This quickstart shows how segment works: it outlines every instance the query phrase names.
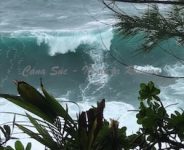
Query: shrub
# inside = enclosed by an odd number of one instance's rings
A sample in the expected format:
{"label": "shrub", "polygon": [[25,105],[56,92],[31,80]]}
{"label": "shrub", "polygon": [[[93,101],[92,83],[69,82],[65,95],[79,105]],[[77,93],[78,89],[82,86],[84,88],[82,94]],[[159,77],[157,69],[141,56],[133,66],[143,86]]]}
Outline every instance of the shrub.
{"label": "shrub", "polygon": [[17,123],[14,124],[25,133],[39,142],[46,146],[47,149],[54,150],[110,150],[148,149],[183,149],[184,147],[184,111],[176,111],[170,115],[169,115],[159,96],[160,91],[151,81],[147,84],[142,83],[140,86],[139,96],[140,104],[139,109],[136,115],[137,119],[137,123],[141,126],[136,133],[129,135],[126,134],[126,127],[119,127],[118,121],[114,120],[108,121],[103,118],[103,111],[105,107],[105,99],[97,103],[97,107],[93,107],[86,111],[79,113],[77,120],[72,119],[68,112],[55,98],[46,91],[42,83],[41,84],[42,94],[33,87],[27,83],[20,80],[17,84],[17,89],[20,96],[16,96],[7,94],[1,94],[0,96],[29,111],[41,118],[41,119],[36,118],[27,113],[25,114],[36,131]]}

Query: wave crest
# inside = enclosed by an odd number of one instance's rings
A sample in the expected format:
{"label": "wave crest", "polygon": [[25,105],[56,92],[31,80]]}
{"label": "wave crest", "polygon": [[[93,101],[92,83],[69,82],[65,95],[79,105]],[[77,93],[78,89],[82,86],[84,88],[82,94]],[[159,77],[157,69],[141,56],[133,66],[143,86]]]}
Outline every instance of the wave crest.
{"label": "wave crest", "polygon": [[180,63],[177,63],[173,65],[165,65],[164,70],[167,74],[171,76],[180,77],[184,76],[184,65]]}
{"label": "wave crest", "polygon": [[133,67],[137,73],[145,72],[148,73],[160,74],[162,71],[162,69],[158,67],[155,67],[151,65],[147,65],[143,66],[134,65]]}
{"label": "wave crest", "polygon": [[110,28],[106,29],[92,30],[85,30],[81,31],[75,30],[68,30],[48,31],[38,31],[18,31],[11,33],[11,37],[16,38],[32,38],[36,39],[37,43],[37,45],[46,44],[48,45],[49,49],[49,55],[52,56],[56,55],[57,53],[64,54],[68,52],[75,52],[76,49],[82,44],[90,44],[88,45],[94,44],[99,46],[104,49],[110,49],[111,41],[113,37],[112,29]]}

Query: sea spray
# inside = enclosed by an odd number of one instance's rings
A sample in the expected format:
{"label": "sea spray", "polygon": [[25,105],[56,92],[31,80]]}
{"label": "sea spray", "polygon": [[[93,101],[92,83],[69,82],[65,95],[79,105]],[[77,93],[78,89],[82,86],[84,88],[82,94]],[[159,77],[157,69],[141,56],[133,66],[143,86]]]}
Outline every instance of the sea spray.
{"label": "sea spray", "polygon": [[158,67],[155,67],[151,65],[140,66],[134,65],[133,68],[135,71],[135,72],[140,73],[149,73],[152,74],[150,73],[158,74],[162,73],[162,69]]}

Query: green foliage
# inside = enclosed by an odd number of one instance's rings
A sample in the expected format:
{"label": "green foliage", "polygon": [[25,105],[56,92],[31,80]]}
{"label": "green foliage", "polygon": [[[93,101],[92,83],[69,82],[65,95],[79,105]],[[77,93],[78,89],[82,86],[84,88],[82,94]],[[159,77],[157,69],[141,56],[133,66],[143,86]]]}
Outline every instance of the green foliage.
{"label": "green foliage", "polygon": [[[22,81],[16,83],[17,89],[20,96],[17,96],[5,94],[1,94],[0,96],[18,105],[40,117],[45,121],[40,120],[35,118],[28,114],[26,114],[30,122],[33,126],[35,128],[36,132],[29,128],[23,125],[15,123],[15,125],[25,133],[36,140],[44,145],[48,148],[52,150],[63,149],[67,149],[95,150],[99,150],[112,149],[114,146],[116,149],[120,149],[124,143],[122,142],[126,137],[125,128],[118,129],[118,121],[113,121],[109,124],[103,117],[103,112],[105,105],[105,100],[100,101],[102,102],[97,103],[97,107],[93,107],[87,111],[84,111],[80,113],[77,120],[73,120],[66,110],[57,102],[57,100],[46,91],[41,82],[41,87],[43,94],[38,91],[30,85]],[[109,143],[109,137],[112,140]],[[101,144],[100,141],[103,143],[105,144]]]}
{"label": "green foliage", "polygon": [[158,6],[156,5],[149,5],[148,9],[141,15],[131,15],[127,14],[122,10],[121,12],[118,8],[116,9],[112,7],[105,3],[106,6],[115,12],[115,15],[118,20],[118,21],[115,25],[115,30],[116,28],[117,32],[126,37],[129,36],[133,36],[142,32],[144,35],[144,40],[145,40],[141,47],[139,49],[143,50],[148,51],[152,49],[161,42],[168,39],[173,38],[177,39],[178,43],[182,45],[184,44],[184,32],[183,34],[184,19],[183,14],[184,16],[184,8],[180,6],[171,6],[173,7],[166,10],[168,11],[164,13],[160,11]]}
{"label": "green foliage", "polygon": [[169,129],[174,131],[174,132],[178,133],[179,138],[183,140],[184,140],[184,125],[183,127],[184,123],[184,114],[183,110],[182,113],[181,113],[177,111],[175,111],[175,114],[171,114],[171,118],[169,120],[168,124],[169,128],[168,126]]}
{"label": "green foliage", "polygon": [[20,142],[19,140],[15,142],[15,149],[9,146],[8,146],[2,149],[5,150],[31,150],[31,143],[28,143],[26,147],[24,147],[22,143],[21,144],[21,140]]}
{"label": "green foliage", "polygon": [[[127,136],[126,127],[119,127],[119,122],[115,120],[108,121],[103,118],[103,111],[105,107],[105,99],[97,103],[97,107],[93,107],[86,111],[80,113],[77,120],[73,120],[71,116],[68,114],[68,110],[63,108],[57,101],[56,99],[47,92],[41,83],[42,94],[30,85],[22,81],[17,83],[18,91],[20,96],[16,96],[5,94],[1,94],[1,96],[14,103],[22,107],[26,104],[31,104],[24,108],[29,111],[42,118],[40,119],[32,117],[30,114],[25,114],[34,128],[34,130],[25,126],[24,124],[14,124],[22,131],[39,142],[46,146],[47,149],[54,150],[118,150],[141,149],[139,150],[149,149],[153,150],[158,149],[162,150],[167,149],[184,149],[184,111],[175,111],[173,114],[169,115],[160,98],[159,97],[160,90],[155,87],[154,83],[150,81],[146,84],[142,83],[140,86],[139,96],[140,104],[139,109],[136,115],[137,119],[137,122],[140,126],[139,130],[135,133]],[[18,140],[15,144],[15,149],[24,150],[31,150],[31,144],[29,143],[26,148]],[[9,127],[5,126],[2,130],[10,133]],[[7,150],[14,150],[10,147],[6,147]],[[40,101],[37,106],[36,101]],[[39,108],[39,112],[34,107]],[[46,113],[45,107],[49,111]],[[19,99],[22,103],[18,103]],[[41,103],[43,107],[40,107]],[[29,89],[30,91],[32,94],[29,93]]]}
{"label": "green foliage", "polygon": [[140,84],[140,89],[139,93],[140,97],[138,98],[142,101],[147,99],[150,100],[151,100],[155,97],[160,93],[160,90],[155,87],[153,82],[151,80],[147,85],[143,83]]}
{"label": "green foliage", "polygon": [[16,82],[17,86],[17,90],[20,95],[20,96],[11,95],[7,94],[0,94],[0,97],[2,97],[19,106],[33,113],[47,121],[51,123],[53,123],[55,119],[59,116],[63,118],[67,118],[69,122],[70,122],[74,121],[72,119],[64,109],[57,101],[57,100],[47,93],[43,86],[41,84],[43,95],[33,87],[30,85],[22,81],[18,81],[20,82]]}
{"label": "green foliage", "polygon": [[24,150],[24,146],[23,145],[20,141],[16,141],[15,144],[15,149],[18,150]]}
{"label": "green foliage", "polygon": [[[20,141],[16,141],[15,144],[15,149],[10,146],[6,146],[6,144],[9,140],[14,139],[18,139],[14,137],[12,137],[12,133],[13,134],[9,125],[2,125],[4,126],[0,126],[0,130],[2,134],[1,136],[0,134],[1,139],[0,137],[0,150],[31,150],[31,143],[28,143],[25,149],[23,145]],[[15,124],[15,119],[13,122],[13,129]]]}
{"label": "green foliage", "polygon": [[9,150],[11,147],[8,146],[8,147],[5,146],[8,141],[15,138],[12,137],[11,129],[9,125],[2,125],[4,126],[0,126],[0,133],[1,131],[0,140],[0,150],[4,150],[5,148]]}
{"label": "green foliage", "polygon": [[105,106],[105,100],[102,100],[102,102],[97,104],[97,108],[92,108],[85,112],[83,112],[79,115],[78,122],[78,133],[79,141],[81,149],[85,150],[89,150],[92,149],[94,143],[97,136],[103,125],[103,110]]}

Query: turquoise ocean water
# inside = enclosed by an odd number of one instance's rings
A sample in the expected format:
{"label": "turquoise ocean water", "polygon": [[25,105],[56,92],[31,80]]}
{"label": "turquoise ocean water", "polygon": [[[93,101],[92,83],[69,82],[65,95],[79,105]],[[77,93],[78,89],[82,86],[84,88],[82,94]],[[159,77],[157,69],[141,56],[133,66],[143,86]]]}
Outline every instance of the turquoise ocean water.
{"label": "turquoise ocean water", "polygon": [[[184,83],[182,79],[167,79],[145,74],[138,71],[139,70],[160,75],[175,76],[184,76],[184,69],[183,62],[163,51],[165,49],[178,56],[182,59],[184,56],[183,47],[179,46],[174,39],[164,41],[147,54],[137,50],[143,41],[141,34],[127,38],[122,35],[118,35],[113,27],[114,23],[117,21],[109,10],[105,9],[101,2],[96,0],[10,0],[0,1],[0,91],[7,93],[16,93],[15,87],[11,80],[24,80],[39,88],[39,82],[41,77],[47,89],[56,97],[60,100],[68,100],[78,102],[82,110],[88,108],[104,97],[107,101],[105,113],[106,118],[114,118],[121,121],[132,129],[135,125],[135,113],[127,111],[138,107],[138,91],[140,82],[154,81],[162,90],[161,96],[165,104],[178,103],[181,105],[169,108],[171,111],[177,107],[183,106],[183,95]],[[126,11],[139,13],[143,11],[146,6],[136,5],[129,5],[127,4],[122,6]],[[1,108],[11,111],[19,111],[19,109],[1,98]],[[125,67],[113,58],[110,53],[114,54],[123,62],[130,65],[130,67]],[[69,104],[69,108],[74,116],[78,110],[77,107]],[[132,67],[137,69],[136,71],[131,69]]]}

